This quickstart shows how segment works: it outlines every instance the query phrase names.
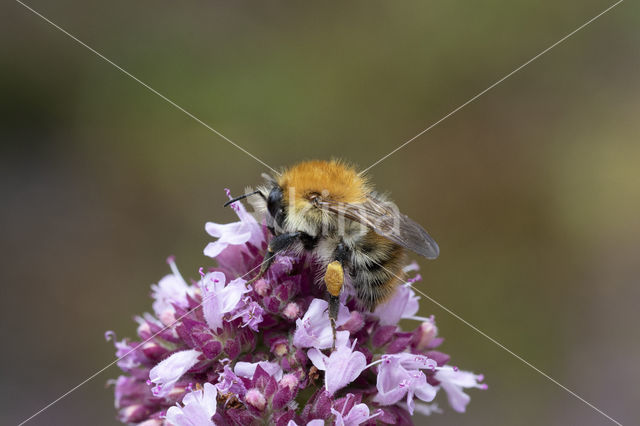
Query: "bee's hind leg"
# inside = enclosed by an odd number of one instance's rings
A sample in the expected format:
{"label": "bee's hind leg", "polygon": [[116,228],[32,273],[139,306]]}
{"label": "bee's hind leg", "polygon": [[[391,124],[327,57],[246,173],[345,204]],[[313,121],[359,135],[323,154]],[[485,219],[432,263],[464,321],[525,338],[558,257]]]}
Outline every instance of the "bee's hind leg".
{"label": "bee's hind leg", "polygon": [[324,279],[329,295],[329,316],[332,328],[333,340],[332,350],[335,350],[336,336],[336,323],[340,305],[339,296],[344,283],[344,270],[343,266],[347,259],[348,249],[341,241],[336,248],[334,255],[334,260],[328,264],[325,272]]}
{"label": "bee's hind leg", "polygon": [[335,296],[330,294],[329,297],[329,315],[332,331],[333,336],[332,351],[335,350],[336,338],[336,324],[339,308],[339,296]]}

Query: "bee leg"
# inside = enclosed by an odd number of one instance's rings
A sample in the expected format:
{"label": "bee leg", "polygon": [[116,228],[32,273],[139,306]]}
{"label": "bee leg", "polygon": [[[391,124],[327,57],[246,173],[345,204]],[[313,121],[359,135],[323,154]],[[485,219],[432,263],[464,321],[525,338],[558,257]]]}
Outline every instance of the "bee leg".
{"label": "bee leg", "polygon": [[272,238],[270,242],[259,272],[257,275],[246,283],[247,285],[253,283],[264,275],[267,271],[275,259],[276,254],[290,247],[292,243],[298,239],[301,234],[298,232],[281,234]]}
{"label": "bee leg", "polygon": [[335,349],[336,339],[336,323],[339,307],[339,296],[329,295],[329,314],[332,331],[333,336],[332,351],[336,350]]}
{"label": "bee leg", "polygon": [[340,242],[337,247],[334,253],[334,258],[337,259],[328,264],[325,272],[324,279],[329,295],[329,316],[331,323],[333,338],[332,350],[335,350],[336,336],[336,323],[339,310],[339,295],[342,289],[344,282],[344,271],[343,264],[346,262],[348,250],[342,241]]}

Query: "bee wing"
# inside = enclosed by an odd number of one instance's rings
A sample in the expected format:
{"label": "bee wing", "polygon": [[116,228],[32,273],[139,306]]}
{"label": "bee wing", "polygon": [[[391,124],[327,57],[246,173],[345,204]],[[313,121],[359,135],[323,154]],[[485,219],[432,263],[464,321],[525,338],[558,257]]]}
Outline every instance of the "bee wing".
{"label": "bee wing", "polygon": [[362,203],[344,203],[327,200],[318,201],[317,204],[322,208],[364,225],[384,237],[429,259],[435,259],[439,254],[439,247],[430,235],[418,224],[398,210],[395,204],[380,199],[374,196],[370,196]]}

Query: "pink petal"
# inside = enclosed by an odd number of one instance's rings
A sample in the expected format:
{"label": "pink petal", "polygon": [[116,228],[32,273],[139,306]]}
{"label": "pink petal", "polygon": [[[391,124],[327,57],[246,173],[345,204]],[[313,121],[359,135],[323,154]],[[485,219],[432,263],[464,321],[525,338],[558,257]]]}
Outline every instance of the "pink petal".
{"label": "pink petal", "polygon": [[418,312],[418,299],[413,291],[409,286],[403,285],[398,287],[392,297],[385,303],[377,307],[373,314],[380,318],[380,325],[396,325],[401,318],[405,318],[413,316]]}
{"label": "pink petal", "polygon": [[234,368],[234,373],[238,376],[248,378],[252,378],[258,365],[268,374],[275,378],[278,382],[282,377],[283,371],[279,364],[272,362],[262,361],[254,363],[244,362],[237,362]]}
{"label": "pink petal", "polygon": [[225,224],[219,224],[212,222],[207,222],[205,225],[205,229],[208,234],[214,237],[219,238],[225,235],[229,235],[237,233],[241,228],[243,224],[240,222],[236,222]]}
{"label": "pink petal", "polygon": [[207,245],[203,251],[204,255],[212,258],[218,256],[222,251],[228,247],[228,244],[223,242],[217,241],[216,242],[212,242],[207,244]]}
{"label": "pink petal", "polygon": [[198,362],[198,357],[203,353],[193,350],[186,350],[174,353],[151,369],[149,375],[150,381],[156,384],[155,391],[156,396],[166,396],[171,390],[179,379]]}
{"label": "pink petal", "polygon": [[[328,315],[328,302],[321,299],[314,299],[302,318],[296,320],[296,329],[293,340],[293,344],[300,348],[314,347],[318,349],[327,349],[333,346],[333,334],[331,328],[331,324]],[[347,322],[350,318],[348,309],[344,305],[340,305],[336,326],[339,326]]]}
{"label": "pink petal", "polygon": [[469,402],[471,398],[461,389],[474,387],[479,388],[487,388],[479,383],[482,377],[469,372],[457,370],[448,366],[440,368],[436,373],[435,378],[442,383],[440,384],[447,394],[449,402],[453,409],[459,412],[465,412],[466,406]]}
{"label": "pink petal", "polygon": [[322,371],[326,370],[327,362],[329,358],[317,349],[312,347],[307,353],[308,358],[311,360],[315,367]]}
{"label": "pink petal", "polygon": [[337,348],[330,356],[327,365],[327,369],[325,373],[325,382],[327,390],[332,394],[350,383],[358,377],[366,367],[366,359],[365,355],[358,351],[352,352],[351,348],[345,346]]}

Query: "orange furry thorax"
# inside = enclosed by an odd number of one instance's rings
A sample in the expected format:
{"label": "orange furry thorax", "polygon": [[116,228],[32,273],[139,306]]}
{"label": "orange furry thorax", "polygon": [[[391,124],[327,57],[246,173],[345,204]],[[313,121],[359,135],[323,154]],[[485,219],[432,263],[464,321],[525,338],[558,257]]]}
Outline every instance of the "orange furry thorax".
{"label": "orange furry thorax", "polygon": [[279,178],[278,183],[283,191],[283,196],[287,202],[291,203],[290,199],[293,195],[296,204],[300,202],[306,202],[313,193],[332,200],[345,203],[362,203],[370,190],[365,178],[359,176],[354,168],[338,160],[331,161],[311,161],[300,163],[285,170]]}

